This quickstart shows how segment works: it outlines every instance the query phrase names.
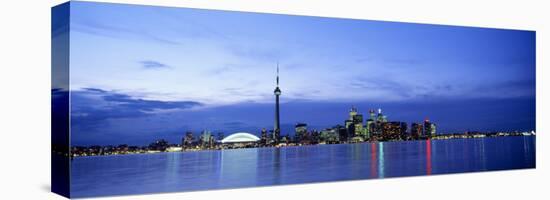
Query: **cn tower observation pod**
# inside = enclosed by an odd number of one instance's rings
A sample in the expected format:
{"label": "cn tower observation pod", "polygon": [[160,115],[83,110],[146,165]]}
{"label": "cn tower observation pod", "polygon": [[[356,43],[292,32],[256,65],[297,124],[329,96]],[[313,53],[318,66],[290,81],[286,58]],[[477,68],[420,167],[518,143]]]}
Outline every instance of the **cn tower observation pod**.
{"label": "cn tower observation pod", "polygon": [[256,136],[252,134],[243,132],[239,132],[230,135],[221,140],[221,143],[248,143],[257,142],[261,139]]}

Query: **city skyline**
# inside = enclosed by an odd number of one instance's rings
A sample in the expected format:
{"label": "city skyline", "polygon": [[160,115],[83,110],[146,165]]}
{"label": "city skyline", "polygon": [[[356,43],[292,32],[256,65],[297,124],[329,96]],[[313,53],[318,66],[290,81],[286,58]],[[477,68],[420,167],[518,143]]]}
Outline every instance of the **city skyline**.
{"label": "city skyline", "polygon": [[[239,130],[257,134],[260,129],[273,127],[273,101],[274,63],[281,62],[281,86],[286,91],[281,97],[281,131],[287,134],[297,122],[307,123],[311,127],[328,127],[342,123],[350,106],[356,106],[365,114],[371,109],[383,108],[394,120],[409,122],[421,122],[426,116],[435,119],[444,132],[518,130],[535,130],[535,32],[523,31],[339,19],[190,9],[155,7],[98,4],[79,2],[71,5],[75,11],[71,19],[71,46],[79,49],[71,55],[72,140],[73,144],[110,144],[114,143],[141,144],[149,142],[153,138],[179,139],[187,130],[198,131],[205,129],[224,132],[228,135]],[[116,15],[121,9],[129,15]]]}

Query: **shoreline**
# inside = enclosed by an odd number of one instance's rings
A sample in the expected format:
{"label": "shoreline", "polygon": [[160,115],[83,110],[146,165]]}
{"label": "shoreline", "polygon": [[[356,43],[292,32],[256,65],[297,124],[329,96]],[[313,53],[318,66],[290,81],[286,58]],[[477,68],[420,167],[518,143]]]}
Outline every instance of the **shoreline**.
{"label": "shoreline", "polygon": [[[404,140],[376,141],[357,142],[335,143],[318,144],[296,145],[295,143],[290,145],[289,144],[278,146],[262,146],[240,147],[226,148],[204,149],[192,149],[176,151],[144,151],[134,152],[116,153],[97,155],[98,154],[90,155],[70,155],[71,159],[83,157],[104,157],[119,156],[140,155],[145,154],[149,155],[153,154],[172,153],[186,153],[197,152],[220,151],[236,150],[251,149],[257,149],[280,148],[287,148],[310,147],[332,145],[360,144],[385,143],[411,142],[423,141],[438,140],[444,140],[467,139],[478,139],[489,138],[512,137],[529,137],[531,136],[536,137],[535,133],[530,135],[512,135],[494,136],[472,137],[464,137],[442,138],[430,138],[426,139]],[[57,153],[58,155],[65,156],[65,155]],[[54,155],[56,152],[51,151]]]}

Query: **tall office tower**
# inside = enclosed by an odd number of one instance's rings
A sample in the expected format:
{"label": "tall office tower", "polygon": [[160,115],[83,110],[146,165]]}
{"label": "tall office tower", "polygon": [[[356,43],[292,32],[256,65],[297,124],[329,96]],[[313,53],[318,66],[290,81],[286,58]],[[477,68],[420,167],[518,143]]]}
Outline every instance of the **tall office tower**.
{"label": "tall office tower", "polygon": [[373,119],[370,119],[366,120],[366,123],[364,128],[364,132],[365,134],[364,133],[365,140],[367,140],[371,139],[372,134],[374,131],[374,121]]}
{"label": "tall office tower", "polygon": [[194,136],[192,132],[188,131],[187,131],[185,135],[184,142],[184,148],[192,148],[194,140]]}
{"label": "tall office tower", "polygon": [[424,121],[424,129],[423,136],[428,137],[432,136],[432,124],[429,120],[429,119],[426,118]]}
{"label": "tall office tower", "polygon": [[297,123],[295,126],[295,141],[299,143],[306,139],[307,135],[307,124],[303,123]]}
{"label": "tall office tower", "polygon": [[355,115],[357,115],[357,110],[353,105],[349,112],[349,120],[353,120]]}
{"label": "tall office tower", "polygon": [[432,123],[431,124],[430,136],[432,137],[435,137],[437,135],[436,128],[436,124]]}
{"label": "tall office tower", "polygon": [[423,134],[423,127],[422,123],[412,123],[411,126],[411,137],[414,139],[419,139],[422,134]]}
{"label": "tall office tower", "polygon": [[382,114],[382,110],[379,108],[378,110],[377,121],[382,122],[387,122],[387,118],[386,116]]}
{"label": "tall office tower", "polygon": [[269,140],[268,139],[268,134],[266,129],[264,128],[262,128],[261,133],[261,143],[265,145],[266,144],[267,144]]}
{"label": "tall office tower", "polygon": [[407,132],[408,126],[407,128],[407,123],[403,122],[400,122],[401,131],[400,132],[400,139],[405,140],[407,139]]}
{"label": "tall office tower", "polygon": [[203,130],[200,137],[201,145],[204,147],[211,146],[212,142],[213,142],[212,139],[212,133],[208,130]]}
{"label": "tall office tower", "polygon": [[363,130],[363,116],[359,114],[358,115],[357,108],[353,107],[352,107],[349,112],[349,117],[345,122],[345,126],[348,133],[347,136],[351,138],[357,136],[361,134]]}
{"label": "tall office tower", "polygon": [[371,109],[372,110],[369,110],[370,119],[374,121],[376,120],[376,118],[375,111]]}

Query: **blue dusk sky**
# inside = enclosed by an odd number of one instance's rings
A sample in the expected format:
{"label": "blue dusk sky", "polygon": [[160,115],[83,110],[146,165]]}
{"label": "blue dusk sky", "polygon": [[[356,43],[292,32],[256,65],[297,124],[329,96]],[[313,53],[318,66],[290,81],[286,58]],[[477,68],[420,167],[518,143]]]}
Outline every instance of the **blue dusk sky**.
{"label": "blue dusk sky", "polygon": [[311,129],[321,129],[343,123],[351,106],[357,107],[360,113],[367,115],[369,109],[380,109],[393,121],[418,122],[428,118],[437,124],[439,132],[535,130],[535,31],[527,31],[400,23],[359,20],[222,11],[82,2],[72,2],[70,21],[70,73],[72,145],[123,144],[144,145],[161,137],[177,144],[186,131],[198,132],[204,129],[229,134],[242,131],[258,134],[261,128],[272,129],[274,118],[274,91],[277,61],[280,67],[281,107],[282,132],[292,134],[295,122],[306,122]]}

